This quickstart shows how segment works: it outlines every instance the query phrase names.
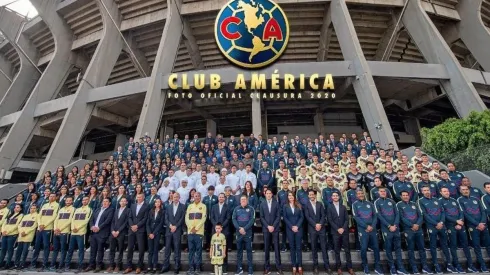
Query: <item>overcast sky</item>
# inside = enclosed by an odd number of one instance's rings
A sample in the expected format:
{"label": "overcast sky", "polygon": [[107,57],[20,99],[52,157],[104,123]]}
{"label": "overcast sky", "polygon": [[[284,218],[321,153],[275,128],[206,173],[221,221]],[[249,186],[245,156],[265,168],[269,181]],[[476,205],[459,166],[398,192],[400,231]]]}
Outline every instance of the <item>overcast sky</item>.
{"label": "overcast sky", "polygon": [[0,6],[5,6],[12,10],[13,10],[25,16],[27,15],[29,18],[33,18],[37,15],[37,11],[36,10],[32,5],[29,0],[0,0]]}

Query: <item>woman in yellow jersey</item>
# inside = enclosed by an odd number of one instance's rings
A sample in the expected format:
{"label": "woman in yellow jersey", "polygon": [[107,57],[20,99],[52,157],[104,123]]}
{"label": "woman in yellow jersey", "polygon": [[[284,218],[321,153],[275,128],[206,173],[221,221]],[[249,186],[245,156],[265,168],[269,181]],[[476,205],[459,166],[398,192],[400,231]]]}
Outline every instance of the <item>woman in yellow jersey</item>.
{"label": "woman in yellow jersey", "polygon": [[[18,233],[18,225],[23,217],[22,210],[22,204],[18,204],[14,207],[14,211],[9,214],[3,225],[1,229],[2,236],[0,258],[0,265],[2,269],[6,269],[11,268],[11,262],[13,254],[14,249],[14,245],[17,239]],[[5,257],[7,253],[7,258],[4,266],[3,263]]]}
{"label": "woman in yellow jersey", "polygon": [[36,204],[30,205],[30,210],[29,214],[24,215],[22,222],[18,225],[19,236],[17,241],[18,245],[17,251],[16,251],[14,264],[16,269],[20,270],[24,268],[26,259],[28,254],[29,248],[34,238],[37,225],[37,217],[38,213],[37,212],[38,208]]}

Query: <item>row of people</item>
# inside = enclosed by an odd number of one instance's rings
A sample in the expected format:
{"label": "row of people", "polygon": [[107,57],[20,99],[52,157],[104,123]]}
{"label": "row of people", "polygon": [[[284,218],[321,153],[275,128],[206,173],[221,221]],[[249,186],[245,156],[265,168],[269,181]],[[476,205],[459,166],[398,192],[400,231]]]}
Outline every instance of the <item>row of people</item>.
{"label": "row of people", "polygon": [[[179,193],[172,193],[172,203],[165,207],[160,199],[156,199],[153,208],[145,202],[144,194],[137,194],[136,203],[127,208],[127,197],[122,198],[117,209],[110,207],[111,201],[106,198],[100,208],[94,211],[88,206],[89,198],[84,196],[81,208],[73,208],[73,197],[67,197],[64,207],[60,208],[55,195],[51,193],[48,203],[42,206],[38,214],[36,205],[32,205],[29,214],[22,215],[22,205],[16,205],[11,213],[6,207],[7,202],[2,199],[0,213],[2,217],[2,250],[0,254],[0,263],[7,256],[6,267],[10,267],[13,254],[13,244],[17,241],[19,247],[15,255],[14,266],[21,269],[25,264],[29,244],[36,235],[35,245],[31,263],[34,268],[42,245],[45,252],[43,256],[43,267],[48,268],[50,239],[52,235],[54,251],[50,267],[55,267],[59,251],[61,255],[59,269],[64,270],[71,261],[75,248],[78,248],[79,271],[84,258],[83,240],[88,223],[91,232],[90,239],[91,246],[89,266],[84,271],[101,270],[103,261],[104,246],[109,237],[110,251],[108,272],[114,270],[116,247],[119,253],[116,273],[122,261],[124,238],[128,235],[128,249],[125,273],[131,273],[134,247],[138,247],[140,257],[135,271],[140,274],[143,263],[146,241],[148,245],[148,264],[150,272],[156,270],[158,259],[158,247],[161,233],[165,231],[166,247],[162,271],[169,271],[171,249],[175,254],[175,267],[177,272],[180,268],[180,241],[186,224],[191,274],[201,269],[203,240],[207,221],[211,223],[214,232],[219,223],[225,239],[233,234],[231,228],[235,229],[237,248],[237,274],[241,274],[243,249],[247,249],[248,273],[253,274],[252,255],[252,240],[256,209],[249,205],[249,197],[244,193],[240,198],[240,205],[229,207],[224,194],[219,194],[218,201],[209,212],[206,205],[201,202],[201,194],[196,192],[190,205],[181,204]],[[423,273],[431,274],[425,255],[422,226],[426,226],[430,242],[429,246],[432,259],[437,259],[437,238],[443,253],[447,270],[454,273],[463,272],[457,257],[457,239],[463,247],[467,260],[469,272],[476,272],[468,247],[467,230],[481,271],[488,272],[481,252],[481,242],[490,252],[489,233],[487,227],[487,205],[471,195],[468,186],[462,185],[458,188],[461,195],[457,200],[451,197],[447,186],[440,189],[440,198],[433,197],[429,186],[422,186],[423,197],[416,202],[410,200],[410,192],[404,190],[400,192],[401,201],[397,203],[388,197],[387,187],[378,187],[379,198],[373,203],[366,200],[363,189],[356,189],[357,200],[350,207],[356,223],[361,247],[361,256],[364,272],[369,275],[366,253],[369,245],[373,248],[375,260],[375,271],[380,274],[377,229],[381,231],[391,273],[408,274],[401,261],[401,232],[408,240],[409,260],[413,275],[419,272],[414,256],[414,245],[417,245]],[[258,210],[265,243],[265,272],[270,273],[269,252],[272,245],[275,253],[275,261],[278,272],[282,273],[279,244],[280,221],[284,223],[285,234],[291,247],[291,261],[294,273],[302,273],[302,254],[301,247],[305,241],[302,236],[307,236],[312,247],[314,272],[318,273],[318,241],[321,249],[325,270],[330,269],[327,251],[328,235],[332,238],[335,254],[335,267],[341,273],[340,253],[342,247],[346,255],[346,268],[352,272],[348,242],[348,222],[347,208],[342,204],[340,191],[332,192],[332,202],[321,203],[317,199],[317,191],[308,187],[308,180],[303,180],[302,184],[307,195],[307,199],[286,189],[286,203],[282,204],[280,194],[274,199],[271,190],[267,190]],[[437,263],[433,263],[436,272],[440,273],[442,269]],[[232,247],[229,237],[225,246]],[[485,183],[485,189],[490,189],[490,183]],[[226,256],[223,263],[226,271],[227,261]],[[392,256],[393,249],[396,256],[396,263]],[[219,250],[214,247],[211,255]],[[225,255],[221,249],[221,257]]]}

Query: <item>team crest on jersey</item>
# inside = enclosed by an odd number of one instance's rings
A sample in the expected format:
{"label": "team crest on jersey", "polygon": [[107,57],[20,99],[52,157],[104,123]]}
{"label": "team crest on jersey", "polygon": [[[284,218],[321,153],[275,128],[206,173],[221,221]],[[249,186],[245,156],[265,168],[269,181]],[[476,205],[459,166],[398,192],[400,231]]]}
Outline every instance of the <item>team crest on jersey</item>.
{"label": "team crest on jersey", "polygon": [[456,203],[454,202],[451,203],[455,206],[456,206]]}
{"label": "team crest on jersey", "polygon": [[414,205],[412,205],[412,209],[416,209],[416,206]]}
{"label": "team crest on jersey", "polygon": [[247,208],[246,211],[247,212],[251,211]]}
{"label": "team crest on jersey", "polygon": [[410,184],[407,184],[407,187],[410,188],[411,188]]}
{"label": "team crest on jersey", "polygon": [[382,233],[385,235],[383,236],[387,236],[387,233],[386,232]]}
{"label": "team crest on jersey", "polygon": [[430,232],[428,233],[432,233],[432,230],[431,229],[427,230]]}
{"label": "team crest on jersey", "polygon": [[473,228],[469,228],[469,231],[472,232],[473,230]]}
{"label": "team crest on jersey", "polygon": [[391,202],[387,202],[389,203],[387,204],[391,206],[393,204]]}
{"label": "team crest on jersey", "polygon": [[432,183],[431,186],[433,189],[435,187]]}
{"label": "team crest on jersey", "polygon": [[434,202],[435,205],[438,205],[438,202]]}
{"label": "team crest on jersey", "polygon": [[370,205],[365,206],[368,208],[370,208]]}
{"label": "team crest on jersey", "polygon": [[286,48],[289,38],[289,25],[288,20],[283,10],[274,2],[270,0],[230,0],[220,11],[215,22],[215,38],[219,48],[223,54],[228,60],[241,67],[252,69],[260,68],[269,65],[279,58]]}
{"label": "team crest on jersey", "polygon": [[473,201],[474,204],[477,204],[477,201]]}
{"label": "team crest on jersey", "polygon": [[453,183],[451,183],[451,186],[455,186],[455,184]]}
{"label": "team crest on jersey", "polygon": [[450,228],[449,230],[446,231],[450,234],[451,232]]}

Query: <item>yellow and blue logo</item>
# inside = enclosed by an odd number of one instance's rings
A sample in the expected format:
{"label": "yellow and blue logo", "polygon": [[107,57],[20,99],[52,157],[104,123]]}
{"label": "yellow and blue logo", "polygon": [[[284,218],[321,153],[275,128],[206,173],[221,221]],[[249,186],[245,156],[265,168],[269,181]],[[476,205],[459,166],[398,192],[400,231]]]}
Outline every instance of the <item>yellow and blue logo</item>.
{"label": "yellow and blue logo", "polygon": [[223,7],[216,18],[215,27],[215,37],[219,48],[226,58],[235,64],[244,68],[255,69],[263,67],[271,64],[279,58],[286,48],[289,38],[289,24],[286,15],[279,5],[270,0],[232,0]]}

